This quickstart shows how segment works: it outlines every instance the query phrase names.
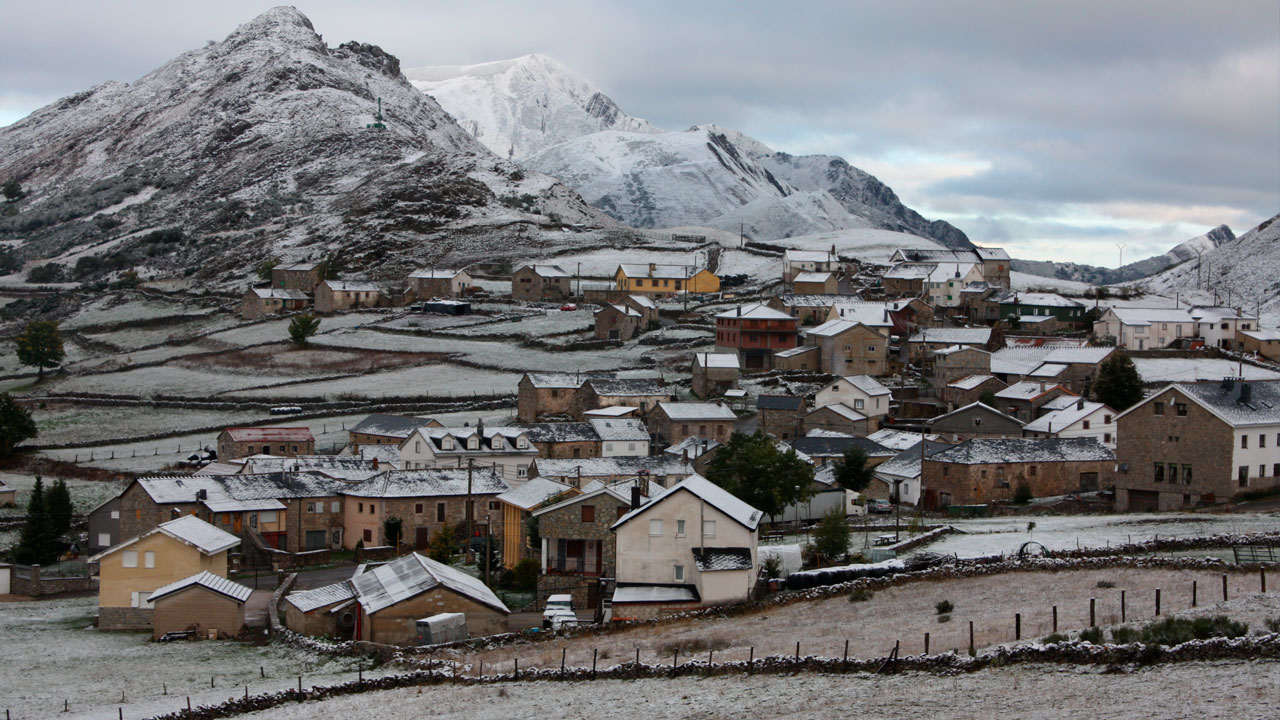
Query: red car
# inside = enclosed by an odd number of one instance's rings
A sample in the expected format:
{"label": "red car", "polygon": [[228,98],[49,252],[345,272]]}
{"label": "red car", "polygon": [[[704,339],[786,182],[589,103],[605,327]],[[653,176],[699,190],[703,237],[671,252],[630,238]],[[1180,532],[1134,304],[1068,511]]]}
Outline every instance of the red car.
{"label": "red car", "polygon": [[560,307],[560,311],[576,311],[578,308],[576,304],[565,304]]}

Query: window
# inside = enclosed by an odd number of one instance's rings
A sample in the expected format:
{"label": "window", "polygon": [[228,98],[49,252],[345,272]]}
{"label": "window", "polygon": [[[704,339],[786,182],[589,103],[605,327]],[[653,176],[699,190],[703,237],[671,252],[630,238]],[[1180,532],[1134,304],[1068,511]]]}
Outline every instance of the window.
{"label": "window", "polygon": [[1191,465],[1185,464],[1182,467],[1182,477],[1184,485],[1190,485],[1192,481],[1192,469]]}
{"label": "window", "polygon": [[517,448],[522,449],[528,449],[528,440],[523,436],[517,437]]}
{"label": "window", "polygon": [[445,503],[439,501],[436,506],[436,516],[437,522],[445,522]]}
{"label": "window", "polygon": [[110,514],[111,519],[116,520],[120,519],[120,515],[119,510],[112,510]]}
{"label": "window", "polygon": [[1272,471],[1273,476],[1280,477],[1280,463],[1275,463],[1273,466],[1273,473]]}
{"label": "window", "polygon": [[998,486],[1003,487],[1008,487],[1009,483],[1006,478],[1005,467],[1001,466],[996,468],[996,478]]}
{"label": "window", "polygon": [[359,504],[358,502],[358,510],[356,510],[360,513],[364,513],[364,505],[361,501]]}
{"label": "window", "polygon": [[686,533],[686,521],[682,519],[678,519],[676,527],[676,537],[685,537]]}
{"label": "window", "polygon": [[1260,464],[1259,467],[1259,477],[1265,477],[1265,465]]}
{"label": "window", "polygon": [[1258,448],[1266,448],[1266,438],[1265,434],[1260,434],[1258,440]]}
{"label": "window", "polygon": [[368,543],[372,542],[372,533],[371,529],[363,529],[363,538],[364,542]]}
{"label": "window", "polygon": [[140,592],[136,591],[131,593],[131,606],[135,608],[144,609],[149,609],[153,607],[149,599],[152,592]]}
{"label": "window", "polygon": [[155,555],[154,551],[146,551],[144,554],[144,567],[148,569],[155,569]]}
{"label": "window", "polygon": [[865,400],[861,399],[855,399],[854,404],[854,409],[860,410],[865,408]]}
{"label": "window", "polygon": [[868,345],[870,346],[867,346],[867,351],[872,353],[876,352],[876,346],[872,345]]}
{"label": "window", "polygon": [[421,453],[421,444],[420,440],[415,440],[415,445],[414,450],[415,454]]}
{"label": "window", "polygon": [[1112,420],[1112,416],[1109,414],[1104,414],[1104,424],[1111,424]]}
{"label": "window", "polygon": [[1178,465],[1174,463],[1168,463],[1168,482],[1171,484],[1176,484],[1178,480]]}
{"label": "window", "polygon": [[522,478],[527,477],[528,473],[528,465],[524,466],[517,466],[517,477]]}
{"label": "window", "polygon": [[1028,469],[1029,476],[1033,477],[1037,476],[1037,466],[1031,465]]}
{"label": "window", "polygon": [[422,514],[424,511],[424,503],[415,503],[415,514]]}
{"label": "window", "polygon": [[1091,426],[1091,422],[1088,420],[1084,420],[1082,423],[1082,429],[1087,430],[1089,430]]}
{"label": "window", "polygon": [[1164,483],[1164,464],[1160,463],[1155,463],[1154,468],[1154,483]]}
{"label": "window", "polygon": [[1240,439],[1241,441],[1240,445],[1241,449],[1248,449],[1248,435],[1242,435]]}
{"label": "window", "polygon": [[649,523],[649,536],[661,536],[663,529],[663,521],[660,519],[651,519]]}
{"label": "window", "polygon": [[714,538],[716,535],[716,520],[703,520],[703,537]]}
{"label": "window", "polygon": [[1112,442],[1112,433],[1104,433],[1103,440],[1104,444],[1108,444]]}
{"label": "window", "polygon": [[125,550],[122,555],[122,567],[127,568],[138,568],[138,555],[137,551],[131,550]]}
{"label": "window", "polygon": [[985,469],[981,469],[980,472],[980,478],[982,479],[986,479],[987,475],[987,470]]}
{"label": "window", "polygon": [[595,523],[595,505],[583,505],[581,508],[581,522],[586,523]]}
{"label": "window", "polygon": [[1240,466],[1238,469],[1238,483],[1240,487],[1248,487],[1248,466]]}
{"label": "window", "polygon": [[636,449],[636,443],[632,442],[628,442],[628,451],[635,451]]}
{"label": "window", "polygon": [[98,545],[104,547],[111,546],[110,533],[98,533]]}
{"label": "window", "polygon": [[973,418],[973,425],[976,427],[980,427],[982,423],[982,419],[980,418],[975,418],[977,417]]}
{"label": "window", "polygon": [[330,512],[336,513],[340,511],[340,503],[337,501],[332,501],[330,504]]}
{"label": "window", "polygon": [[1186,403],[1175,403],[1176,415],[1179,416],[1186,416],[1188,407]]}
{"label": "window", "polygon": [[501,503],[498,501],[489,501],[489,510],[501,510]]}
{"label": "window", "polygon": [[313,514],[317,512],[317,504],[314,502],[308,502],[306,505],[306,512]]}
{"label": "window", "polygon": [[944,476],[949,476],[949,466],[947,465],[943,465],[942,470],[943,477]]}
{"label": "window", "polygon": [[685,578],[684,577],[684,565],[674,565],[674,578],[676,582],[683,582]]}
{"label": "window", "polygon": [[1164,415],[1164,403],[1159,401],[1153,402],[1153,414],[1159,416]]}

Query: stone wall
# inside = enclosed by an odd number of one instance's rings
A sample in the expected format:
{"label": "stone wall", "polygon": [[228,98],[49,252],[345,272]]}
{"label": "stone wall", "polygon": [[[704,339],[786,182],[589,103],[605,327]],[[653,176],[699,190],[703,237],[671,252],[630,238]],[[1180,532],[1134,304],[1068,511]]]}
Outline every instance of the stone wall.
{"label": "stone wall", "polygon": [[87,575],[73,576],[45,575],[40,565],[12,565],[10,571],[10,592],[15,595],[38,597],[65,593],[97,591],[99,578]]}

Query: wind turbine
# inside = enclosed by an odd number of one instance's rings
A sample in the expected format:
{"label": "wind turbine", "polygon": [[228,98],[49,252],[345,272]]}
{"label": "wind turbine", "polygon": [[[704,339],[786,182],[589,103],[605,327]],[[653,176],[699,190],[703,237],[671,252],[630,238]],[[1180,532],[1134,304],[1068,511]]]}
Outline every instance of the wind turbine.
{"label": "wind turbine", "polygon": [[1119,267],[1123,267],[1123,250],[1127,245],[1124,243],[1117,243],[1117,247],[1119,248]]}

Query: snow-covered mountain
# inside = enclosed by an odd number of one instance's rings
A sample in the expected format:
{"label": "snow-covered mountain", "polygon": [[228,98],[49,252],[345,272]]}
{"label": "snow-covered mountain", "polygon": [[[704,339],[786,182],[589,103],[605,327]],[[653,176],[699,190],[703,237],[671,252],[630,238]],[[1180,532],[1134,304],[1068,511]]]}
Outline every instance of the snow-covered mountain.
{"label": "snow-covered mountain", "polygon": [[1153,275],[1165,269],[1186,261],[1236,239],[1230,227],[1221,225],[1206,233],[1183,242],[1163,254],[1151,257],[1116,268],[1109,268],[1066,262],[1013,260],[1012,268],[1016,271],[1052,278],[1084,282],[1097,285],[1134,281]]}
{"label": "snow-covered mountain", "polygon": [[646,122],[624,114],[602,91],[579,78],[561,64],[537,54],[512,60],[465,67],[416,68],[406,72],[415,85],[432,96],[475,136],[500,155],[516,158],[529,168],[559,178],[580,192],[587,201],[630,226],[652,228],[703,226],[744,232],[755,240],[769,240],[835,230],[873,228],[907,232],[955,247],[970,247],[967,236],[946,222],[927,220],[902,204],[893,191],[874,177],[833,156],[795,156],[777,152],[743,133],[714,125],[699,125],[682,132],[663,132]]}
{"label": "snow-covered mountain", "polygon": [[416,88],[430,95],[455,117],[463,127],[500,157],[518,159],[549,146],[590,133],[611,130],[641,133],[662,132],[645,120],[628,116],[607,96],[596,87],[575,75],[559,62],[538,53],[513,59],[467,66],[434,66],[405,69],[405,75]]}
{"label": "snow-covered mountain", "polygon": [[1165,295],[1178,293],[1194,302],[1239,306],[1251,312],[1260,308],[1264,315],[1273,316],[1269,325],[1274,326],[1276,316],[1280,316],[1280,213],[1238,237],[1210,248],[1197,260],[1193,251],[1189,260],[1136,283],[1143,289]]}
{"label": "snow-covered mountain", "polygon": [[[378,272],[382,267],[486,254],[499,257],[545,242],[538,236],[560,222],[612,229],[617,225],[552,178],[531,173],[495,156],[401,74],[398,60],[375,46],[354,42],[328,48],[305,16],[291,7],[277,7],[246,23],[223,40],[183,54],[133,83],[108,82],[59,101],[0,131],[0,180],[19,180],[28,197],[7,206],[0,220],[0,238],[23,240],[16,252],[23,261],[51,258],[70,265],[86,254],[99,255],[111,268],[134,267],[144,276],[192,269],[197,277],[240,279],[259,262],[277,254],[287,259],[316,258],[341,248],[351,268]],[[183,242],[146,241],[147,231],[175,227],[183,230]],[[386,129],[372,128],[380,99]]]}

